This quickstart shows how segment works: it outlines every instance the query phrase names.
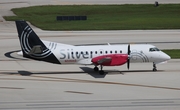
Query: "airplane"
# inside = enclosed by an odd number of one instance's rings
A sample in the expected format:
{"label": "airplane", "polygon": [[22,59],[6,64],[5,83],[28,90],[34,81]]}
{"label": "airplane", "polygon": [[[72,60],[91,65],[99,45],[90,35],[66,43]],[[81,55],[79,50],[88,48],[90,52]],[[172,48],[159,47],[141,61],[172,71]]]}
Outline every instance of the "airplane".
{"label": "airplane", "polygon": [[[48,41],[41,40],[28,24],[26,21],[20,20],[16,21],[15,21],[17,29],[19,39],[21,47],[21,51],[17,54],[21,55],[26,58],[52,63],[59,64],[73,64],[90,65],[94,65],[94,71],[99,72],[100,75],[104,75],[103,66],[120,66],[126,64],[127,64],[128,71],[130,67],[130,63],[143,62],[152,62],[153,64],[153,71],[157,71],[156,63],[157,64],[162,63],[167,61],[171,59],[171,57],[154,46],[149,44],[132,44],[110,45],[111,44],[103,45],[97,45],[81,46],[77,46],[59,43]],[[100,65],[100,71],[99,69],[98,65],[99,67]]]}

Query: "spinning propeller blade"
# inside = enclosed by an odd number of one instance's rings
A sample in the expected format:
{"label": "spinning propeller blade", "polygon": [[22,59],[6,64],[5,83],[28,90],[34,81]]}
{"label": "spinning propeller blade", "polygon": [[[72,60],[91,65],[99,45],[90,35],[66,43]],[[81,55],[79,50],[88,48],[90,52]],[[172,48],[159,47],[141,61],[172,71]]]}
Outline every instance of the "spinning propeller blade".
{"label": "spinning propeller blade", "polygon": [[127,52],[128,56],[127,65],[128,71],[130,67],[130,52],[131,54],[130,47],[130,43],[128,46],[128,51]]}

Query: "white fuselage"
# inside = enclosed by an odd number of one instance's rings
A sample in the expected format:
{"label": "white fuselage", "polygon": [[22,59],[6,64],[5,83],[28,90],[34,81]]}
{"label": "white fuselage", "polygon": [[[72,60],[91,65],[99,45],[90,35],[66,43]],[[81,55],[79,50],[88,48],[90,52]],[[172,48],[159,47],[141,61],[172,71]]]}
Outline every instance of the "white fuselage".
{"label": "white fuselage", "polygon": [[[126,62],[128,70],[131,62],[153,62],[153,71],[157,71],[156,66],[157,62],[158,63],[164,62],[170,59],[170,56],[159,50],[159,49],[152,45],[146,44],[139,44],[109,45],[111,44],[106,45],[102,45],[80,46],[76,46],[58,43],[55,42],[45,41],[40,40],[36,33],[31,28],[26,21],[20,20],[16,20],[18,21],[15,21],[17,29],[19,39],[22,51],[17,53],[24,56],[23,57],[32,59],[40,61],[43,61],[56,64],[77,64],[90,65],[94,65],[94,71],[99,71],[100,75],[104,75],[103,66],[117,66],[124,65]],[[97,66],[100,66],[100,71],[99,69]]]}
{"label": "white fuselage", "polygon": [[[102,45],[84,46],[77,46],[69,45],[58,43],[46,41],[43,41],[43,42],[52,52],[61,63],[62,64],[81,64],[88,65],[92,64],[91,59],[92,61],[92,58],[99,56],[111,54],[127,54],[127,51],[128,45]],[[131,47],[130,62],[153,62],[157,64],[158,63],[164,62],[170,59],[170,56],[169,56],[155,47],[155,46],[147,44],[132,44],[130,45]]]}

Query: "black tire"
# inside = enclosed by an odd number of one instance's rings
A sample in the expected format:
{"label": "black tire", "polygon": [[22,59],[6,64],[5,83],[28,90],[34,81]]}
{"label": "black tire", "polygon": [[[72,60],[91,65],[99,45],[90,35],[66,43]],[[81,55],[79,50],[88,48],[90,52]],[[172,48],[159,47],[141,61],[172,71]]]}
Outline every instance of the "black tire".
{"label": "black tire", "polygon": [[99,69],[98,67],[94,67],[94,71],[96,72],[100,70]]}
{"label": "black tire", "polygon": [[102,70],[100,70],[99,73],[100,75],[104,75],[104,71]]}
{"label": "black tire", "polygon": [[153,71],[157,71],[157,69],[155,68],[153,68]]}

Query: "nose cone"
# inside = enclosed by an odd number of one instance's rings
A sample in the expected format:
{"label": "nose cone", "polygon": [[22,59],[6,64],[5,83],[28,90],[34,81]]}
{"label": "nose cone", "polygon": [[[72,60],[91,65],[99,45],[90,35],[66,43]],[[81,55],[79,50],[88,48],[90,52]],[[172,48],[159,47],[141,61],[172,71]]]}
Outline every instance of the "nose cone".
{"label": "nose cone", "polygon": [[162,55],[162,59],[166,61],[171,59],[171,57],[165,53]]}

